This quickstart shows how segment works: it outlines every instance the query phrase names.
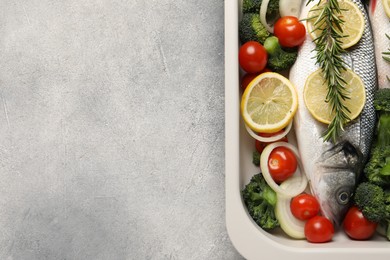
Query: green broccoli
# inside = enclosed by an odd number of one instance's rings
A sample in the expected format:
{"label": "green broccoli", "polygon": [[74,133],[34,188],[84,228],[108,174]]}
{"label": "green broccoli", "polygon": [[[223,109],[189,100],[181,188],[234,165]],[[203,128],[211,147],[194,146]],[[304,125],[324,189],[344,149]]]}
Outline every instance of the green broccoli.
{"label": "green broccoli", "polygon": [[[390,205],[390,189],[385,189],[384,192],[385,203],[386,205]],[[389,212],[390,214],[390,211],[388,211]]]}
{"label": "green broccoli", "polygon": [[374,100],[374,106],[379,118],[378,121],[377,136],[378,134],[377,143],[378,145],[383,146],[390,146],[390,89],[386,88],[387,89],[380,89],[375,93]]}
{"label": "green broccoli", "polygon": [[[243,0],[242,7],[242,12],[245,13],[259,13],[262,1],[263,0]],[[267,20],[270,19],[275,20],[280,16],[279,11],[279,0],[270,0],[268,4],[267,10],[266,14]]]}
{"label": "green broccoli", "polygon": [[260,42],[262,45],[266,39],[270,34],[260,21],[260,14],[247,13],[243,15],[242,19],[239,25],[239,35],[241,43],[243,44],[249,41],[255,41]]}
{"label": "green broccoli", "polygon": [[390,187],[390,89],[381,89],[376,92],[374,99],[374,106],[378,116],[378,122],[376,132],[376,139],[371,150],[370,157],[368,162],[365,167],[364,172],[367,179],[371,182],[378,185],[385,187]]}
{"label": "green broccoli", "polygon": [[378,145],[374,145],[371,151],[370,158],[364,169],[364,172],[367,179],[374,184],[379,185],[384,187],[390,185],[390,146],[382,147]]}
{"label": "green broccoli", "polygon": [[262,0],[243,0],[242,5],[242,12],[245,13],[259,13]]}
{"label": "green broccoli", "polygon": [[259,166],[260,166],[260,156],[261,156],[259,152],[258,151],[254,151],[252,157],[252,161],[254,165]]}
{"label": "green broccoli", "polygon": [[268,4],[266,15],[267,19],[267,21],[272,20],[276,21],[280,16],[279,11],[279,0],[270,0]]}
{"label": "green broccoli", "polygon": [[384,227],[386,236],[390,241],[390,189],[384,189],[379,186],[369,182],[362,182],[356,189],[354,199],[356,206],[361,210],[363,214],[368,220],[379,223]]}
{"label": "green broccoli", "polygon": [[271,36],[266,39],[264,43],[264,46],[268,54],[268,60],[267,67],[274,71],[281,71],[289,69],[295,62],[297,58],[297,50],[295,49],[288,51],[285,50],[280,46],[278,38],[274,36]]}
{"label": "green broccoli", "polygon": [[379,186],[369,182],[362,182],[356,189],[354,196],[354,200],[356,205],[362,212],[365,217],[369,220],[375,222],[379,222],[386,217],[385,202],[385,197],[383,189]]}
{"label": "green broccoli", "polygon": [[262,228],[266,230],[270,230],[275,228],[279,226],[279,222],[276,218],[274,210],[276,205],[277,199],[276,193],[272,190],[266,182],[261,173],[260,173],[253,176],[250,181],[245,187],[242,191],[242,194],[244,202],[247,207],[249,213],[255,222]]}

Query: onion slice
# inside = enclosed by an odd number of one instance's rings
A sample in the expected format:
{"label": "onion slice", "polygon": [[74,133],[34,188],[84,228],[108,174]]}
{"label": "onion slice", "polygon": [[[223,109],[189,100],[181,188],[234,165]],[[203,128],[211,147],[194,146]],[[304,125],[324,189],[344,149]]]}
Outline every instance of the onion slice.
{"label": "onion slice", "polygon": [[298,18],[299,18],[301,10],[302,0],[279,0],[279,12],[281,17],[286,16],[294,16]]}
{"label": "onion slice", "polygon": [[[275,215],[279,222],[280,226],[285,233],[291,237],[297,239],[305,239],[304,227],[306,222],[300,220],[293,216],[290,206],[291,201],[291,197],[285,196],[277,192],[277,203],[275,209]],[[291,189],[294,183],[288,183],[284,182],[279,186],[285,190]]]}
{"label": "onion slice", "polygon": [[245,124],[246,129],[249,134],[255,139],[262,142],[266,142],[268,143],[277,141],[281,139],[287,135],[291,129],[292,127],[292,119],[289,124],[287,126],[282,133],[268,137],[264,137],[260,136],[257,134],[250,128]]}
{"label": "onion slice", "polygon": [[274,29],[274,27],[269,25],[267,22],[267,20],[266,15],[269,2],[269,0],[263,0],[261,4],[260,11],[260,20],[264,27],[271,33],[273,33]]}
{"label": "onion slice", "polygon": [[[265,147],[261,155],[260,160],[260,167],[264,178],[267,183],[275,192],[288,197],[293,197],[301,193],[306,189],[308,181],[304,172],[301,160],[298,151],[296,147],[288,143],[284,142],[276,142],[270,144]],[[288,148],[295,154],[299,167],[294,174],[281,184],[292,186],[288,189],[284,189],[275,182],[270,174],[268,167],[268,160],[271,153],[273,149],[282,146]]]}

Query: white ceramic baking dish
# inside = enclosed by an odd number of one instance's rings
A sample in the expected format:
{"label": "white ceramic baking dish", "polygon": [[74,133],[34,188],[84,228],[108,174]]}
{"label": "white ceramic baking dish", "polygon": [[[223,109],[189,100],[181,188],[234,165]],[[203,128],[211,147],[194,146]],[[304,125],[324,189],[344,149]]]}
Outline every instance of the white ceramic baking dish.
{"label": "white ceramic baking dish", "polygon": [[[259,172],[259,169],[252,164],[252,153],[255,149],[253,140],[246,131],[240,115],[240,99],[238,53],[239,46],[238,31],[238,25],[241,14],[241,0],[225,0],[225,128],[226,190],[226,224],[231,241],[238,251],[247,259],[260,259],[265,260],[272,259],[323,260],[334,259],[369,260],[390,259],[390,242],[379,236],[369,241],[358,241],[350,240],[342,231],[338,231],[331,243],[315,244],[309,243],[305,240],[294,240],[286,236],[280,230],[271,234],[264,231],[256,225],[248,214],[242,199],[240,191],[253,175]],[[289,136],[289,140],[293,140],[293,136]]]}

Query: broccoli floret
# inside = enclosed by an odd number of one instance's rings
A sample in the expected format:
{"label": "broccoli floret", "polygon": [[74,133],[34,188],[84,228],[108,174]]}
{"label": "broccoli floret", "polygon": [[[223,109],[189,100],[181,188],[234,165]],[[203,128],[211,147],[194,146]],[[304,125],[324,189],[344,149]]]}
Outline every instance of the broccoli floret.
{"label": "broccoli floret", "polygon": [[383,190],[380,186],[373,184],[369,182],[362,182],[356,189],[354,199],[356,205],[362,212],[365,217],[369,220],[375,222],[379,222],[385,219],[387,215],[386,208],[385,199],[385,195]]}
{"label": "broccoli floret", "polygon": [[249,41],[255,41],[260,42],[262,45],[266,39],[270,34],[263,25],[260,20],[260,15],[258,14],[248,13],[243,15],[242,19],[239,26],[239,34],[241,43],[243,44]]}
{"label": "broccoli floret", "polygon": [[383,147],[376,145],[371,149],[371,153],[370,158],[364,169],[364,172],[367,179],[374,184],[379,185],[384,187],[386,186],[390,186],[390,146]]}
{"label": "broccoli floret", "polygon": [[374,106],[378,116],[378,122],[376,132],[376,139],[371,150],[370,157],[368,162],[365,167],[364,172],[367,179],[371,182],[378,185],[385,187],[390,187],[390,89],[381,89],[376,92],[374,99]]}
{"label": "broccoli floret", "polygon": [[245,13],[259,13],[262,0],[243,0],[242,5],[242,12]]}
{"label": "broccoli floret", "polygon": [[374,106],[379,118],[378,117],[377,138],[377,142],[376,144],[380,146],[390,146],[390,89],[380,89],[375,93],[374,100]]}
{"label": "broccoli floret", "polygon": [[384,230],[384,235],[386,235],[387,239],[390,240],[390,189],[384,189],[377,185],[373,184],[369,182],[362,182],[357,188],[355,192],[354,199],[356,206],[361,210],[363,214],[368,220],[379,223],[379,224]]}
{"label": "broccoli floret", "polygon": [[[242,7],[242,12],[245,13],[259,13],[262,1],[263,0],[243,0]],[[276,20],[276,18],[280,16],[279,13],[279,0],[270,0],[268,4],[268,6],[266,14],[267,20],[269,19]]]}
{"label": "broccoli floret", "polygon": [[267,20],[268,21],[272,20],[275,21],[280,17],[279,10],[279,0],[270,0],[268,6],[266,14]]}
{"label": "broccoli floret", "polygon": [[268,67],[272,70],[277,71],[281,71],[289,69],[295,62],[297,58],[297,50],[294,49],[290,51],[286,51],[280,46],[278,38],[274,36],[270,36],[272,37],[268,37],[264,43],[264,46],[268,54],[268,58],[267,67]]}
{"label": "broccoli floret", "polygon": [[252,159],[253,164],[257,166],[260,166],[260,153],[258,151],[254,151],[256,152],[253,152]]}
{"label": "broccoli floret", "polygon": [[242,191],[243,200],[247,208],[250,215],[257,224],[262,228],[266,230],[270,230],[275,228],[279,226],[279,222],[276,218],[274,210],[276,205],[277,199],[276,193],[271,189],[264,179],[260,173],[253,176],[250,181],[245,187]]}
{"label": "broccoli floret", "polygon": [[356,204],[362,211],[364,216],[371,221],[379,222],[380,226],[384,228],[385,234],[390,241],[390,89],[380,89],[375,93],[374,100],[374,107],[377,113],[378,121],[376,132],[376,139],[371,149],[370,158],[364,169],[365,175],[368,182],[361,183],[356,189],[354,198]]}
{"label": "broccoli floret", "polygon": [[376,111],[390,112],[390,89],[386,88],[384,89],[380,89],[376,91],[374,98],[374,106]]}
{"label": "broccoli floret", "polygon": [[[385,189],[384,192],[384,197],[385,203],[386,205],[390,205],[390,189]],[[390,210],[388,210],[388,213],[390,213]]]}

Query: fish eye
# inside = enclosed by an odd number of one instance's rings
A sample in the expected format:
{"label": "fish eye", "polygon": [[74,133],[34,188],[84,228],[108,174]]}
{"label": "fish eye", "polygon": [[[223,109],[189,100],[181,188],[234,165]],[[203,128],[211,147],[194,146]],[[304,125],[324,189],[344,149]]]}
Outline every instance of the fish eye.
{"label": "fish eye", "polygon": [[349,193],[346,191],[343,191],[339,192],[337,196],[337,200],[340,204],[344,205],[348,203],[349,201],[349,197],[350,199]]}

